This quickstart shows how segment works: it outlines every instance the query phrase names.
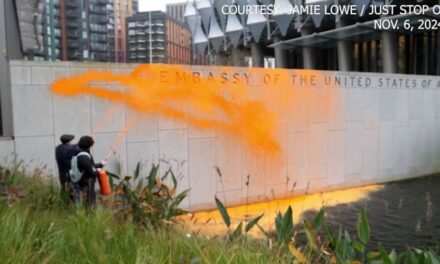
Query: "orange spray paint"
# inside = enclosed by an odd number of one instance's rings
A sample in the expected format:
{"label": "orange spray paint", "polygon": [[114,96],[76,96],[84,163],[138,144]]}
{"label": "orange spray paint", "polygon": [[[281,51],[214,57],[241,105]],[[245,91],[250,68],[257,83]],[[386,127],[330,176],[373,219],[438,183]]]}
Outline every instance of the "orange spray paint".
{"label": "orange spray paint", "polygon": [[[59,79],[53,83],[51,88],[54,93],[66,96],[73,96],[85,94],[123,104],[141,113],[148,115],[156,115],[166,118],[188,123],[189,125],[202,130],[214,130],[232,136],[253,152],[276,155],[281,153],[279,135],[280,129],[286,124],[289,117],[289,107],[293,104],[304,103],[313,104],[314,110],[324,114],[330,111],[329,97],[315,88],[309,89],[292,83],[292,71],[278,69],[274,70],[219,67],[205,67],[203,71],[194,70],[189,66],[159,65],[138,65],[130,74],[118,74],[107,72],[90,71],[81,75]],[[100,87],[99,83],[108,83],[122,86],[126,89],[120,91],[113,91],[107,88]],[[300,71],[302,76],[312,75],[316,78],[321,78],[321,72],[314,72]]]}
{"label": "orange spray paint", "polygon": [[116,109],[117,107],[116,105],[112,105],[105,113],[104,115],[95,126],[92,131],[92,137],[95,137],[97,133],[99,133],[102,129],[105,124],[111,119],[112,115]]}
{"label": "orange spray paint", "polygon": [[111,146],[109,151],[107,154],[105,159],[107,160],[115,153],[117,148],[128,131],[134,123],[134,121],[133,120],[129,120],[126,124],[124,128],[118,133],[114,141]]}

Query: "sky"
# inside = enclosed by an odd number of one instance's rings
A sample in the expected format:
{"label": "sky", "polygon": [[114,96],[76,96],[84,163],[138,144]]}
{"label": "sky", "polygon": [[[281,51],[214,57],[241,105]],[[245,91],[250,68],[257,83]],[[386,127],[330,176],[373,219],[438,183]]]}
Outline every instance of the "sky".
{"label": "sky", "polygon": [[186,0],[139,0],[139,11],[143,11],[160,10],[165,11],[166,4],[173,3],[179,3],[186,2]]}

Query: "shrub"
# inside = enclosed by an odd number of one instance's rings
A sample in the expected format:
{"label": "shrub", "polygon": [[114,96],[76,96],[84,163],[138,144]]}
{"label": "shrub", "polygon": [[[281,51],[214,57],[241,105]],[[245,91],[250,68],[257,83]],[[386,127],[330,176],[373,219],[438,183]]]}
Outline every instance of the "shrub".
{"label": "shrub", "polygon": [[[162,176],[159,175],[159,165],[153,165],[150,171],[144,178],[140,175],[141,167],[140,163],[138,163],[133,176],[126,176],[119,184],[114,186],[114,194],[112,200],[111,205],[118,207],[117,216],[126,219],[130,219],[146,228],[157,228],[167,224],[171,224],[175,217],[188,213],[178,207],[188,194],[189,190],[177,193],[177,189],[178,185],[177,180],[171,168]],[[110,173],[110,177],[118,179],[121,177]],[[172,183],[171,187],[167,183],[170,179]],[[133,183],[137,183],[137,186],[133,187]]]}

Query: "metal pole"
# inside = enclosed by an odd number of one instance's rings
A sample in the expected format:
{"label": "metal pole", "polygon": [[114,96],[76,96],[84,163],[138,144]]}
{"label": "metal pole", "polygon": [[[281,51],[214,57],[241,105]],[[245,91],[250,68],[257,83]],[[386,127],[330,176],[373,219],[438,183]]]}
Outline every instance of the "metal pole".
{"label": "metal pole", "polygon": [[[338,65],[338,70],[341,71],[351,71],[352,69],[352,64],[353,46],[349,41],[343,40],[339,40],[337,43]],[[336,22],[336,28],[341,28],[347,25],[347,23],[340,18],[340,22]]]}
{"label": "metal pole", "polygon": [[261,43],[257,43],[254,41],[255,42],[251,42],[250,47],[251,45],[252,62],[252,66],[254,67],[258,67],[263,68],[264,66],[264,48]]}
{"label": "metal pole", "polygon": [[[306,69],[316,69],[316,58],[314,49],[309,47],[303,47],[303,68]],[[313,33],[311,29],[303,27],[301,32],[301,36],[305,36],[309,35]]]}
{"label": "metal pole", "polygon": [[149,58],[150,56],[149,61],[149,63],[152,64],[152,27],[151,22],[152,24],[151,15],[151,10],[149,13]]}
{"label": "metal pole", "polygon": [[398,37],[395,33],[391,32],[384,32],[386,31],[382,32],[382,45],[383,67],[383,72],[386,73],[397,73],[398,71]]}
{"label": "metal pole", "polygon": [[[287,68],[287,52],[280,47],[276,47],[275,49],[274,47],[275,63],[275,67],[278,68]],[[282,41],[281,37],[277,35],[276,35],[274,36],[273,37],[273,43],[276,43]]]}

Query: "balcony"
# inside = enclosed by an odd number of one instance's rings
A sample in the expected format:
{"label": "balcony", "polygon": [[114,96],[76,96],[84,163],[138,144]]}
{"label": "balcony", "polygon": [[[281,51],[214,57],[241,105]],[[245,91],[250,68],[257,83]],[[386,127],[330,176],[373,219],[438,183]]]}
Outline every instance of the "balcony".
{"label": "balcony", "polygon": [[149,26],[149,22],[148,21],[144,22],[143,23],[141,22],[136,22],[136,27],[145,27]]}
{"label": "balcony", "polygon": [[70,38],[78,38],[79,36],[79,31],[75,30],[68,30],[67,33],[67,37]]}
{"label": "balcony", "polygon": [[80,14],[77,10],[68,10],[66,13],[67,17],[70,18],[77,18],[81,15]]}
{"label": "balcony", "polygon": [[109,0],[90,0],[89,4],[90,3],[92,5],[98,5],[103,6],[101,5],[108,6],[106,5],[110,3]]}
{"label": "balcony", "polygon": [[107,43],[108,41],[107,37],[105,36],[99,36],[95,37],[91,37],[91,41],[94,42]]}
{"label": "balcony", "polygon": [[102,6],[98,6],[90,5],[89,11],[92,15],[93,13],[96,14],[107,14],[107,10],[105,6],[104,7]]}
{"label": "balcony", "polygon": [[65,1],[66,5],[68,9],[74,9],[78,8],[78,2],[76,1]]}
{"label": "balcony", "polygon": [[108,49],[107,45],[100,44],[96,43],[90,43],[90,47],[91,51],[100,52],[107,52],[108,50]]}
{"label": "balcony", "polygon": [[69,41],[68,44],[69,49],[72,48],[78,48],[79,46],[79,45],[78,41]]}
{"label": "balcony", "polygon": [[98,25],[94,24],[91,24],[90,27],[90,31],[94,32],[103,33],[107,33],[108,31],[107,27],[105,26]]}
{"label": "balcony", "polygon": [[69,21],[67,23],[67,27],[70,28],[78,28],[79,26],[79,24],[75,22]]}
{"label": "balcony", "polygon": [[69,51],[68,54],[68,59],[73,60],[79,59],[81,55],[79,51]]}
{"label": "balcony", "polygon": [[108,22],[108,20],[106,16],[104,15],[90,14],[90,22],[92,23],[107,24]]}

